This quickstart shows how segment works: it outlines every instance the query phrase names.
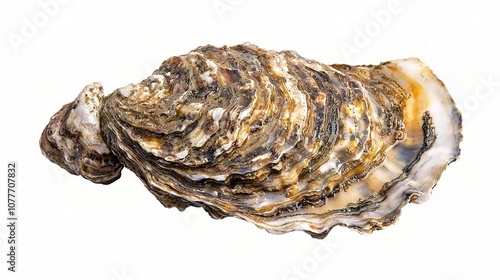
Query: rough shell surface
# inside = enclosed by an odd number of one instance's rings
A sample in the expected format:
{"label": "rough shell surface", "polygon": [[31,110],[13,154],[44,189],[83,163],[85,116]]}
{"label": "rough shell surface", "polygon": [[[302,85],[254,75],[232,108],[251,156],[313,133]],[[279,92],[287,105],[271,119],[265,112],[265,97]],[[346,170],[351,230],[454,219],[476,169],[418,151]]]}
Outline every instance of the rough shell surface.
{"label": "rough shell surface", "polygon": [[149,77],[139,83],[126,86],[105,97],[100,83],[88,85],[74,102],[66,105],[53,116],[43,133],[40,142],[43,153],[52,161],[74,174],[79,174],[93,182],[107,184],[119,178],[123,165],[134,172],[163,205],[183,210],[189,206],[202,207],[214,218],[233,216],[250,222],[274,234],[300,230],[322,239],[334,226],[341,225],[363,232],[371,232],[393,223],[405,204],[425,201],[447,165],[459,157],[461,136],[461,116],[442,82],[417,58],[397,60],[371,66],[328,65],[304,58],[292,51],[274,52],[247,43],[231,47],[202,46],[187,54],[169,58]]}

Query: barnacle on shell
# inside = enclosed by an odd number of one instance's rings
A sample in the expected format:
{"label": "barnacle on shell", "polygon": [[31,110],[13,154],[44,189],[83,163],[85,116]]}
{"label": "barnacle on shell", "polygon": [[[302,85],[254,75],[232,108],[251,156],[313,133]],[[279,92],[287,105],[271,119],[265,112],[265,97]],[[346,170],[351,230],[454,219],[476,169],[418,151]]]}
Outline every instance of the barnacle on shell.
{"label": "barnacle on shell", "polygon": [[99,82],[87,86],[77,98],[54,115],[44,131],[40,141],[42,152],[52,161],[74,174],[78,174],[96,183],[108,184],[119,178],[123,166],[133,171],[164,206],[183,210],[189,206],[203,207],[214,219],[232,216],[251,222],[273,234],[301,230],[321,239],[335,226],[340,225],[368,233],[393,223],[406,203],[425,201],[447,165],[459,157],[461,136],[461,115],[443,83],[419,60],[414,58],[390,61],[374,66],[328,65],[304,58],[292,51],[274,52],[246,43],[231,47],[202,46],[184,55],[168,58],[152,75],[141,82],[120,88],[106,97]]}

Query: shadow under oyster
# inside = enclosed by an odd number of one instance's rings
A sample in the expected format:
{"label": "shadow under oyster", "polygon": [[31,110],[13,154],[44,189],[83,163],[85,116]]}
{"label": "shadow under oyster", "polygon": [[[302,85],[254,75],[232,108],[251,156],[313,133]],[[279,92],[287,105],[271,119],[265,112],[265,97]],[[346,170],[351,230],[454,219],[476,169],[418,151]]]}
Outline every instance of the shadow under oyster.
{"label": "shadow under oyster", "polygon": [[218,48],[210,45],[197,48],[188,54],[169,58],[149,77],[137,84],[130,84],[105,97],[100,83],[89,84],[73,102],[66,105],[51,118],[40,139],[40,146],[45,156],[71,173],[79,175],[96,183],[108,184],[119,178],[123,166],[133,171],[165,207],[175,207],[182,211],[189,206],[203,207],[213,218],[233,216],[246,220],[274,234],[301,230],[317,238],[324,238],[334,226],[341,225],[366,233],[392,224],[399,216],[401,208],[408,203],[425,201],[447,165],[459,157],[461,136],[461,115],[443,83],[419,60],[414,58],[391,61],[374,66],[328,65],[304,58],[292,51],[274,52],[246,43],[235,46]]}

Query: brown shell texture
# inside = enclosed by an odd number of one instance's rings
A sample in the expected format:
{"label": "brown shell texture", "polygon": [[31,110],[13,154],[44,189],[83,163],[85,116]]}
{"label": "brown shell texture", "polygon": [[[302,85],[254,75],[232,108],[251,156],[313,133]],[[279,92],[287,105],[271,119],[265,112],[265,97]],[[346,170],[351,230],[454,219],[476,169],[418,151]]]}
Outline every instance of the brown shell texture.
{"label": "brown shell texture", "polygon": [[190,206],[202,207],[215,219],[234,215],[272,233],[283,233],[301,230],[317,238],[324,238],[333,227],[340,225],[365,233],[391,225],[398,217],[402,207],[411,202],[419,203],[427,199],[447,165],[458,158],[461,138],[461,115],[444,85],[425,64],[415,58],[390,61],[373,66],[328,65],[304,58],[293,51],[274,52],[247,43],[230,47],[202,46],[184,55],[168,58],[152,75],[141,82],[120,88],[105,97],[100,83],[89,84],[73,102],[66,105],[51,118],[40,139],[41,148],[44,155],[71,173],[80,175],[96,183],[108,184],[119,178],[123,166],[133,171],[165,207],[176,207],[181,211]]}

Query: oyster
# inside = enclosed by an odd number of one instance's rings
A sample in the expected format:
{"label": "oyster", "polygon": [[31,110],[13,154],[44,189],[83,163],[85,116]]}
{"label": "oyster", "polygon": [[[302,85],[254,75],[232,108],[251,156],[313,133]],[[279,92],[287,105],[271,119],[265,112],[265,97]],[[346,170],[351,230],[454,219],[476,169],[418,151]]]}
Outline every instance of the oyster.
{"label": "oyster", "polygon": [[246,43],[235,46],[218,48],[210,45],[197,48],[188,54],[169,58],[152,75],[141,82],[120,88],[106,97],[99,82],[87,86],[73,102],[66,105],[52,117],[41,137],[40,143],[43,154],[61,167],[96,183],[108,184],[119,178],[123,166],[133,171],[165,207],[175,207],[182,211],[189,206],[203,207],[214,219],[234,215],[274,234],[302,230],[317,238],[324,238],[334,226],[341,225],[366,233],[392,224],[407,203],[425,201],[448,164],[456,160],[460,154],[461,128],[461,115],[444,85],[425,64],[414,58],[391,61],[375,66],[328,65],[304,58],[292,51],[274,52]]}

